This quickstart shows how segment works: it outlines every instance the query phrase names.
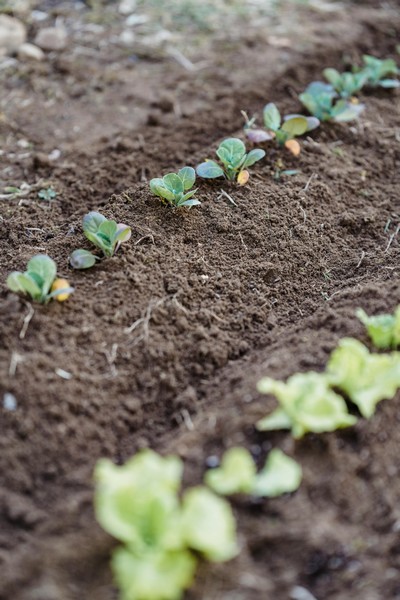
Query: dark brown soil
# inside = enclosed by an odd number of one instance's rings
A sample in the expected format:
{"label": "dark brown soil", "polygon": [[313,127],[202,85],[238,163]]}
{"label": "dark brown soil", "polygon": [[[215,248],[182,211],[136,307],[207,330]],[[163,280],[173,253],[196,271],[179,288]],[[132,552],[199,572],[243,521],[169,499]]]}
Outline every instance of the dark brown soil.
{"label": "dark brown soil", "polygon": [[[122,121],[114,116],[113,105],[128,103],[127,85],[113,82],[96,110],[90,112],[91,90],[65,104],[68,115],[82,124],[79,136],[63,124],[62,157],[55,167],[46,156],[55,146],[51,134],[62,108],[44,116],[40,108],[40,89],[28,116],[9,103],[2,132],[9,176],[4,182],[50,180],[59,193],[54,202],[45,204],[32,195],[23,200],[1,201],[0,280],[39,251],[49,253],[77,290],[67,303],[36,306],[23,340],[20,335],[30,304],[1,288],[0,393],[14,393],[18,404],[14,413],[1,408],[0,488],[0,598],[7,600],[109,600],[116,597],[107,563],[114,543],[95,523],[92,507],[92,470],[98,458],[107,456],[120,463],[147,445],[163,453],[176,452],[184,458],[186,483],[200,483],[207,458],[242,443],[261,459],[272,446],[279,446],[300,461],[305,474],[300,490],[292,496],[259,502],[235,501],[242,552],[236,560],[222,566],[202,565],[190,600],[282,600],[290,598],[294,586],[303,586],[319,600],[376,600],[400,598],[400,414],[399,397],[381,404],[372,421],[362,420],[350,430],[306,438],[296,443],[287,434],[257,434],[253,425],[273,404],[254,390],[261,375],[283,378],[297,371],[321,368],[340,337],[353,336],[368,342],[353,312],[360,305],[368,312],[392,311],[399,301],[399,242],[395,233],[400,220],[399,91],[365,94],[366,116],[352,125],[325,125],[302,143],[303,151],[298,160],[268,146],[266,160],[255,167],[249,185],[240,189],[221,183],[198,183],[202,206],[186,212],[167,208],[149,193],[147,179],[211,156],[219,140],[227,135],[241,135],[240,109],[259,112],[265,102],[275,100],[283,110],[294,112],[300,108],[295,96],[327,66],[339,66],[366,53],[394,57],[400,22],[396,7],[347,3],[345,12],[303,14],[310,40],[288,48],[272,47],[256,37],[234,52],[227,46],[213,66],[191,75],[172,63],[143,61],[131,75],[135,101],[142,94],[140,118]],[[133,238],[117,255],[87,272],[71,272],[67,263],[72,249],[86,246],[79,222],[89,208],[133,226]],[[33,83],[48,80],[64,94],[59,58],[6,81],[4,91],[31,98]],[[278,159],[302,173],[276,180],[272,177]],[[21,135],[35,143],[27,159],[12,152]],[[76,64],[71,60],[68,69],[77,78]],[[70,374],[70,380],[60,377],[60,368]],[[104,120],[106,130],[101,138],[99,127]],[[178,110],[176,85],[181,86]],[[222,187],[234,200],[221,196]]]}

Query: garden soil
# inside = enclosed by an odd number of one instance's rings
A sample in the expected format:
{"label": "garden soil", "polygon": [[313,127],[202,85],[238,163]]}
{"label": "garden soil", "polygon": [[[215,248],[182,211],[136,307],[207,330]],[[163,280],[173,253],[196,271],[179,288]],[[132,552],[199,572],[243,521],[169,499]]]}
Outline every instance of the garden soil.
{"label": "garden soil", "polygon": [[[256,383],[264,375],[282,379],[298,371],[321,370],[340,337],[353,336],[369,344],[362,326],[354,316],[360,305],[369,313],[391,312],[399,302],[400,147],[399,91],[368,92],[360,98],[368,107],[357,124],[325,124],[304,140],[299,158],[268,145],[266,160],[253,167],[249,184],[240,188],[219,181],[198,183],[201,206],[188,211],[168,209],[149,193],[148,179],[212,156],[222,137],[241,134],[241,110],[259,113],[266,101],[275,101],[284,112],[300,111],[296,95],[327,66],[340,67],[365,53],[394,57],[400,29],[398,6],[371,2],[347,4],[332,12],[304,10],[308,40],[294,44],[268,44],[262,36],[242,41],[240,48],[221,47],[214,65],[191,72],[172,60],[142,60],[129,74],[129,95],[126,78],[94,91],[72,59],[57,57],[13,76],[1,92],[35,100],[25,113],[15,101],[2,108],[3,166],[13,175],[5,183],[51,181],[59,195],[52,202],[39,200],[35,192],[20,199],[0,200],[0,281],[13,269],[22,269],[33,254],[44,251],[56,260],[60,275],[68,277],[77,290],[67,302],[35,306],[0,287],[0,393],[15,395],[16,411],[1,407],[0,470],[0,599],[5,600],[110,600],[117,597],[108,564],[114,541],[100,529],[93,516],[93,466],[101,456],[122,463],[142,447],[181,455],[185,464],[185,485],[199,484],[208,463],[232,445],[246,445],[261,465],[271,447],[280,447],[302,464],[304,479],[297,493],[271,500],[233,499],[242,553],[234,561],[220,565],[202,564],[188,600],[229,600],[386,600],[400,598],[400,396],[380,404],[372,420],[361,419],[354,428],[295,441],[285,432],[258,434],[253,424],[275,406],[274,398],[257,394]],[[84,273],[68,268],[68,255],[77,247],[90,248],[82,233],[81,218],[91,208],[132,226],[132,238],[116,255]],[[59,89],[59,101],[44,111],[39,101],[44,88]],[[48,158],[58,128],[65,141],[59,161]],[[115,114],[117,103],[139,106],[136,116]],[[11,146],[23,137],[34,141],[34,150],[28,151]],[[297,175],[273,177],[282,168],[300,170]],[[68,76],[80,89],[67,98]],[[91,79],[104,71],[102,64],[92,64]],[[72,123],[81,125],[76,135]]]}

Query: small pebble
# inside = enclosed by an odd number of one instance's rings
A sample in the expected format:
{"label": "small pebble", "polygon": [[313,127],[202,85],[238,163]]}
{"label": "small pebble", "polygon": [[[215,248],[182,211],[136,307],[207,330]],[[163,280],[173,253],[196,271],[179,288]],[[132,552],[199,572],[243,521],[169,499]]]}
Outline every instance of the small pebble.
{"label": "small pebble", "polygon": [[10,393],[6,392],[3,397],[3,408],[8,411],[15,411],[17,408],[17,401],[14,395]]}
{"label": "small pebble", "polygon": [[15,18],[4,14],[0,14],[0,50],[5,54],[14,52],[26,41],[26,29],[22,22]]}
{"label": "small pebble", "polygon": [[42,49],[35,45],[30,43],[23,43],[18,49],[18,58],[23,60],[27,60],[42,61],[45,55]]}
{"label": "small pebble", "polygon": [[121,0],[121,1],[118,8],[119,13],[123,15],[128,15],[134,12],[137,6],[137,0]]}
{"label": "small pebble", "polygon": [[40,30],[37,35],[35,39],[35,44],[44,50],[51,51],[59,51],[65,49],[67,45],[68,38],[66,30],[62,27],[48,27]]}
{"label": "small pebble", "polygon": [[215,468],[219,466],[220,462],[218,457],[214,455],[212,455],[208,457],[207,458],[205,462],[205,463],[208,468]]}
{"label": "small pebble", "polygon": [[314,595],[311,594],[306,588],[299,586],[294,586],[291,590],[289,596],[290,600],[317,600]]}

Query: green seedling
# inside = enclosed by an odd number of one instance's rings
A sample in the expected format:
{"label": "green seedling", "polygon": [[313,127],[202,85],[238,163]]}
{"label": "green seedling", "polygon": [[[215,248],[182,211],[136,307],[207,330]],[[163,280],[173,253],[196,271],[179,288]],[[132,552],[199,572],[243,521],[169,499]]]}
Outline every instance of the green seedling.
{"label": "green seedling", "polygon": [[345,99],[341,99],[337,100],[337,93],[332,85],[317,81],[309,84],[304,93],[300,94],[299,98],[302,103],[312,115],[316,117],[321,121],[349,122],[358,118],[365,108],[364,104],[349,101]]}
{"label": "green seedling", "polygon": [[220,495],[227,495],[243,493],[258,497],[274,497],[297,490],[300,484],[302,476],[302,470],[296,462],[278,449],[271,450],[263,469],[258,474],[251,454],[245,448],[237,447],[229,450],[224,454],[220,467],[206,472],[205,483]]}
{"label": "green seedling", "polygon": [[368,79],[368,73],[364,70],[355,73],[347,72],[340,73],[335,68],[326,68],[323,72],[324,76],[341,98],[347,99],[352,97],[364,87]]}
{"label": "green seedling", "polygon": [[[109,220],[98,212],[93,211],[84,216],[82,223],[85,236],[98,248],[102,251],[105,257],[109,257],[113,256],[123,242],[129,241],[131,234],[131,228],[124,224],[118,224],[113,220]],[[89,268],[95,264],[96,261],[101,259],[87,250],[79,249],[71,253],[70,262],[71,266],[76,269],[84,269]]]}
{"label": "green seedling", "polygon": [[48,188],[39,190],[38,195],[39,198],[43,200],[50,201],[56,198],[57,194],[55,190],[50,187]]}
{"label": "green seedling", "polygon": [[177,174],[173,173],[169,173],[162,178],[155,178],[150,181],[150,188],[153,193],[164,201],[165,200],[171,205],[175,207],[185,207],[190,208],[193,206],[202,204],[201,202],[193,197],[196,193],[197,189],[191,190],[196,180],[196,174],[194,169],[190,167],[183,167]]}
{"label": "green seedling", "polygon": [[278,399],[280,406],[268,416],[260,420],[256,425],[258,430],[263,431],[286,429],[291,429],[294,438],[301,438],[306,432],[313,432],[318,433],[331,431],[352,425],[356,422],[356,418],[349,414],[344,399],[329,388],[329,381],[325,375],[314,372],[294,374],[288,379],[286,383],[269,378],[264,378],[260,380],[257,387],[259,392],[267,394],[274,394]]}
{"label": "green seedling", "polygon": [[369,353],[368,349],[358,340],[350,338],[344,338],[339,342],[339,346],[333,351],[327,367],[327,375],[330,384],[346,394],[350,400],[356,404],[360,412],[364,417],[369,418],[374,414],[377,405],[381,400],[392,398],[400,386],[400,352],[395,352],[388,354],[377,354]]}
{"label": "green seedling", "polygon": [[98,520],[105,530],[124,544],[112,553],[112,568],[116,582],[120,588],[122,600],[178,600],[193,581],[198,554],[211,561],[220,562],[233,558],[238,552],[235,530],[235,521],[229,504],[204,487],[189,488],[181,495],[181,485],[183,466],[181,461],[177,456],[162,457],[150,450],[143,450],[122,466],[117,466],[105,459],[99,461],[95,470],[96,489],[95,496],[95,511]]}
{"label": "green seedling", "polygon": [[381,349],[393,349],[400,346],[400,304],[392,315],[390,314],[383,314],[375,316],[368,316],[364,310],[360,308],[356,311],[356,315],[366,328],[369,336],[371,339],[375,347]]}
{"label": "green seedling", "polygon": [[368,55],[363,55],[364,69],[360,72],[364,72],[367,76],[367,85],[374,87],[380,87],[388,89],[400,87],[400,81],[387,76],[395,75],[399,75],[400,71],[397,67],[396,62],[392,59],[387,59],[381,60],[375,57]]}
{"label": "green seedling", "polygon": [[54,261],[46,255],[39,254],[30,259],[25,272],[19,272],[15,271],[10,274],[7,279],[7,286],[11,291],[28,296],[33,300],[43,304],[55,299],[61,302],[67,299],[74,290],[66,279],[57,278],[57,269]]}
{"label": "green seedling", "polygon": [[208,179],[223,177],[232,182],[235,181],[241,185],[246,184],[249,178],[249,173],[247,169],[265,156],[265,151],[261,149],[254,149],[247,153],[244,143],[239,138],[228,138],[222,142],[216,152],[222,166],[216,162],[208,159],[204,162],[197,166],[196,171],[199,176]]}
{"label": "green seedling", "polygon": [[269,103],[264,107],[263,114],[264,124],[266,129],[261,129],[253,128],[255,119],[248,120],[246,113],[242,113],[246,119],[245,130],[247,138],[254,143],[259,143],[275,139],[280,146],[284,146],[296,156],[300,153],[301,147],[294,138],[305,134],[317,128],[320,124],[319,119],[313,116],[308,117],[298,114],[292,114],[282,117],[278,109],[274,103]]}

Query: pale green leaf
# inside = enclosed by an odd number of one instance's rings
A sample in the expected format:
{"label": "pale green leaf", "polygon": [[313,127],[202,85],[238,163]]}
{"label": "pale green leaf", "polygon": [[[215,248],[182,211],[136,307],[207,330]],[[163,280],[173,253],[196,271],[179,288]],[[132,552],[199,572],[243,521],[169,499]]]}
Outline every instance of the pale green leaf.
{"label": "pale green leaf", "polygon": [[296,461],[286,455],[280,449],[273,449],[269,454],[265,465],[263,469],[257,476],[255,480],[252,492],[254,496],[261,496],[274,497],[297,490],[301,482],[302,476],[302,470]]}
{"label": "pale green leaf", "polygon": [[178,175],[181,179],[183,184],[184,191],[187,191],[192,188],[195,182],[196,178],[196,174],[195,170],[191,167],[184,167],[178,171]]}
{"label": "pale green leaf", "polygon": [[263,110],[263,115],[264,123],[266,128],[273,131],[277,131],[280,127],[281,123],[281,116],[279,111],[274,103],[268,103]]}
{"label": "pale green leaf", "polygon": [[245,169],[250,166],[251,166],[260,160],[265,156],[265,151],[261,149],[253,149],[248,153],[242,166],[243,169]]}
{"label": "pale green leaf", "polygon": [[358,340],[350,338],[344,338],[339,342],[339,346],[333,351],[328,364],[328,376],[331,384],[347,394],[350,400],[356,404],[364,417],[369,418],[374,414],[377,404],[384,399],[389,399],[393,397],[400,386],[400,353],[396,352],[389,354],[373,354]]}
{"label": "pale green leaf", "polygon": [[226,452],[223,457],[220,468],[208,470],[205,476],[205,483],[220,495],[227,495],[239,493],[247,493],[251,491],[256,473],[256,467],[250,453],[245,448],[235,447]]}
{"label": "pale green leaf", "polygon": [[208,560],[217,562],[229,560],[239,552],[236,540],[236,531],[235,520],[229,503],[217,496],[205,487],[195,487],[186,491],[183,497],[182,510],[182,527],[186,542],[188,546],[204,555]]}
{"label": "pale green leaf", "polygon": [[92,211],[85,215],[82,222],[83,227],[83,231],[95,234],[98,230],[101,224],[107,220],[104,216],[99,213],[95,211]]}
{"label": "pale green leaf", "polygon": [[[258,390],[262,393],[270,393],[276,396],[282,409],[290,420],[294,437],[299,438],[309,431],[318,433],[331,431],[354,424],[357,419],[348,413],[344,399],[330,389],[326,375],[312,372],[293,374],[285,383],[268,378],[263,378],[258,384]],[[274,417],[278,424],[280,420],[285,424],[282,414],[280,413]],[[265,428],[266,422],[263,418],[258,424],[258,428]]]}
{"label": "pale green leaf", "polygon": [[48,293],[55,278],[56,277],[57,269],[55,262],[49,257],[47,255],[39,254],[30,259],[27,265],[27,274],[32,275],[33,272],[40,277],[42,283],[40,287],[43,295],[46,295]]}
{"label": "pale green leaf", "polygon": [[209,178],[211,179],[220,177],[224,175],[224,171],[215,161],[208,160],[196,166],[196,171],[199,176],[203,178]]}
{"label": "pale green leaf", "polygon": [[112,568],[115,580],[121,592],[121,600],[178,600],[182,597],[183,591],[189,587],[193,581],[196,564],[196,560],[190,552],[184,550],[164,552],[156,550],[144,555],[135,553],[128,548],[120,548],[114,551],[112,559]]}

